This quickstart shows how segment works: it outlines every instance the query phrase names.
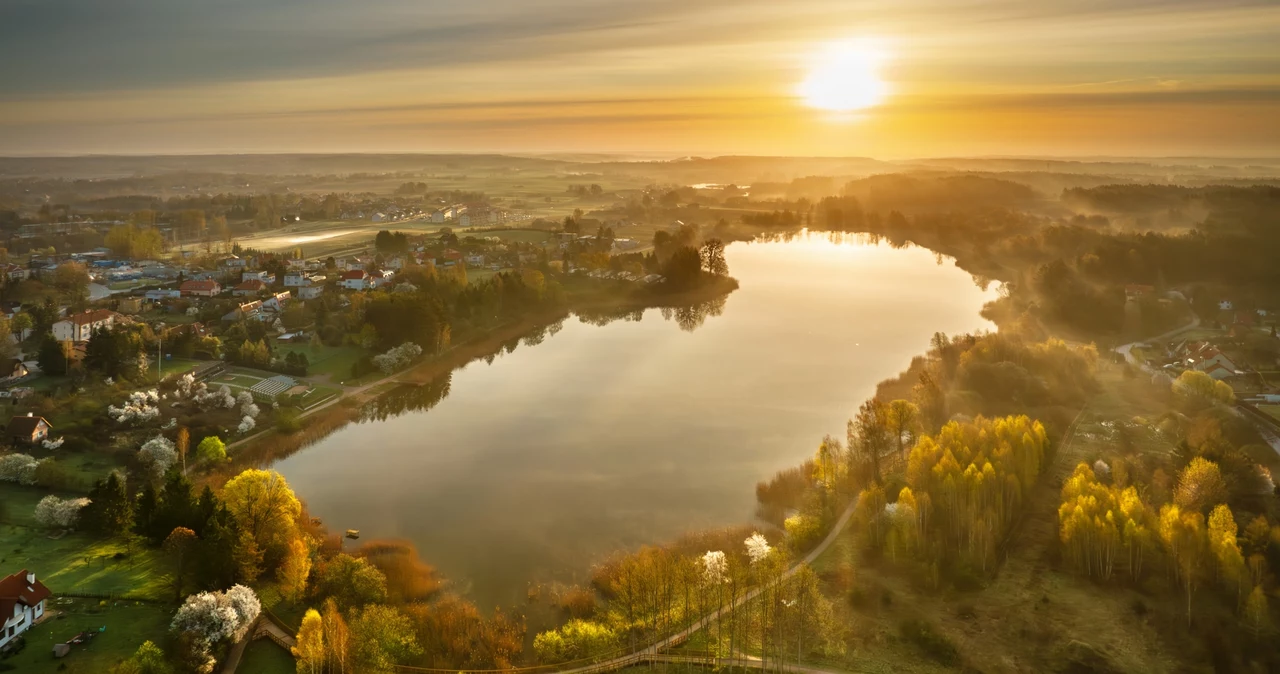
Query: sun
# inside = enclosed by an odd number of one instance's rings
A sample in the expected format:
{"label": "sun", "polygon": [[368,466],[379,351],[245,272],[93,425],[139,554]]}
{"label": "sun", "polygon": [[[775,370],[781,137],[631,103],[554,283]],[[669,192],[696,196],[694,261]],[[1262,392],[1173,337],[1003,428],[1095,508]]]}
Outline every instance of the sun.
{"label": "sun", "polygon": [[829,44],[816,55],[806,78],[799,84],[798,93],[807,105],[813,108],[841,112],[864,110],[880,104],[888,94],[888,85],[881,79],[879,70],[887,58],[887,51],[868,39],[852,39]]}

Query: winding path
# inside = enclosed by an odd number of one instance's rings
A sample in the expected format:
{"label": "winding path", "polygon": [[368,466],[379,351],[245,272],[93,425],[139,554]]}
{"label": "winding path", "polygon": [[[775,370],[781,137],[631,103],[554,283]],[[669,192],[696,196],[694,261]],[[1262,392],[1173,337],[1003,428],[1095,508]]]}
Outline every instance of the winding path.
{"label": "winding path", "polygon": [[[564,674],[588,674],[613,671],[629,666],[649,662],[668,662],[670,658],[677,658],[682,656],[663,656],[663,652],[683,643],[693,634],[755,598],[764,590],[760,587],[756,587],[731,604],[710,613],[688,627],[639,651],[600,662],[560,671]],[[803,558],[789,567],[782,575],[782,579],[790,578],[804,566],[812,563],[834,543],[851,518],[858,503],[857,498],[844,511],[823,541]],[[750,667],[763,666],[752,664],[751,660],[723,660],[719,663]],[[785,667],[787,671],[823,674],[828,670],[794,667]],[[679,660],[686,663],[690,660]]]}

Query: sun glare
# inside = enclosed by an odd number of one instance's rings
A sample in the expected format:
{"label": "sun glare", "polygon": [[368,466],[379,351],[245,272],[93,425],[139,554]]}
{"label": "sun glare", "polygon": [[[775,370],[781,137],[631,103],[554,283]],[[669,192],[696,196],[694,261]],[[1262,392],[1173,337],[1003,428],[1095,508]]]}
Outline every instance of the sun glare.
{"label": "sun glare", "polygon": [[830,44],[816,55],[807,76],[799,85],[798,94],[808,106],[818,109],[841,112],[848,112],[866,109],[882,103],[888,93],[888,85],[880,78],[879,69],[888,57],[885,50],[869,40],[853,39]]}

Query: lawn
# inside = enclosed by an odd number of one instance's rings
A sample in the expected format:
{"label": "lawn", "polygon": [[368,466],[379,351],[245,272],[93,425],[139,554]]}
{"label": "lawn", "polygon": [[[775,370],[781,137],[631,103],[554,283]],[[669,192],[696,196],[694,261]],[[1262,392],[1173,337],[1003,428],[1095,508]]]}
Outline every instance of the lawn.
{"label": "lawn", "polygon": [[500,272],[490,269],[467,269],[467,279],[469,284],[477,284],[494,276]]}
{"label": "lawn", "polygon": [[338,389],[319,386],[314,386],[297,401],[299,407],[304,411],[308,410],[333,398],[341,395],[342,391]]}
{"label": "lawn", "polygon": [[1261,411],[1280,421],[1280,405],[1258,405],[1257,408]]}
{"label": "lawn", "polygon": [[[163,361],[161,378],[176,374],[184,374],[192,370],[206,361],[176,357],[172,357]],[[155,368],[149,365],[148,369],[147,382],[153,382],[156,380],[156,375]]]}
{"label": "lawn", "polygon": [[247,374],[237,370],[231,370],[226,373],[218,376],[209,382],[211,388],[224,385],[234,388],[239,388],[248,389],[262,381],[265,377]]}
{"label": "lawn", "polygon": [[527,243],[541,243],[546,241],[550,237],[551,233],[545,230],[529,229],[514,229],[516,230],[484,231],[468,232],[469,235],[481,237],[494,236],[506,241],[515,241]]}
{"label": "lawn", "polygon": [[335,382],[348,378],[351,373],[353,365],[365,354],[365,350],[357,346],[347,345],[336,347],[307,344],[281,344],[276,347],[281,357],[292,351],[307,356],[309,366],[308,371],[310,375],[323,376],[327,375]]}
{"label": "lawn", "polygon": [[239,666],[238,671],[250,674],[293,674],[296,670],[296,661],[290,653],[274,642],[266,638],[262,638],[251,642],[246,648]]}
{"label": "lawn", "polygon": [[[121,601],[101,602],[94,600],[55,598],[45,605],[51,618],[25,632],[26,646],[19,654],[0,662],[0,669],[5,665],[25,674],[40,674],[58,672],[69,674],[97,674],[108,671],[114,665],[133,654],[146,639],[158,642],[167,632],[174,609],[167,605]],[[66,642],[81,631],[96,630],[106,627],[90,643],[74,646],[68,656],[56,660],[52,655],[53,644]],[[52,616],[55,611],[64,617]]]}
{"label": "lawn", "polygon": [[84,533],[72,533],[54,541],[39,529],[9,524],[0,525],[0,569],[13,570],[25,568],[35,571],[43,582],[55,593],[107,594],[156,599],[171,598],[168,563],[161,551],[136,544],[130,556],[124,543],[113,540],[97,539]]}

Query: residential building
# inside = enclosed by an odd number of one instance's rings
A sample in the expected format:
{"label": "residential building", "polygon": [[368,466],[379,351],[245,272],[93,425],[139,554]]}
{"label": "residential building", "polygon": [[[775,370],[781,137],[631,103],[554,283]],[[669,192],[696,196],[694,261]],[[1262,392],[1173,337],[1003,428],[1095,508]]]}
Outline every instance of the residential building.
{"label": "residential building", "polygon": [[284,291],[276,294],[262,302],[263,307],[275,311],[281,311],[286,303],[292,300],[292,294],[288,291]]}
{"label": "residential building", "polygon": [[364,290],[370,288],[372,284],[369,274],[362,269],[353,269],[343,273],[339,282],[342,287],[353,290]]}
{"label": "residential building", "polygon": [[314,285],[310,286],[305,286],[297,288],[299,298],[303,300],[310,300],[318,297],[324,292],[324,286],[318,285]]}
{"label": "residential building", "polygon": [[4,362],[0,371],[0,382],[5,383],[12,382],[24,378],[30,373],[28,368],[22,360],[15,358],[11,358]]}
{"label": "residential building", "polygon": [[157,301],[169,299],[175,299],[181,297],[182,293],[180,289],[153,289],[146,291],[145,296],[147,300]]}
{"label": "residential building", "polygon": [[190,280],[184,282],[180,287],[180,292],[181,296],[213,297],[222,292],[222,286],[216,280]]}
{"label": "residential building", "polygon": [[243,271],[241,274],[241,281],[258,280],[268,284],[276,282],[274,274],[264,270],[253,270],[251,271]]}
{"label": "residential building", "polygon": [[31,412],[24,416],[12,416],[8,429],[8,436],[13,444],[35,444],[47,439],[52,428],[48,421],[40,416],[34,416]]}
{"label": "residential building", "polygon": [[222,267],[230,269],[244,269],[247,265],[247,260],[234,255],[233,255],[226,258],[222,259],[220,263]]}
{"label": "residential building", "polygon": [[252,296],[256,296],[267,289],[267,285],[263,280],[252,278],[242,282],[233,289],[233,295],[239,297]]}
{"label": "residential building", "polygon": [[109,327],[115,324],[118,314],[107,309],[97,309],[73,315],[52,324],[52,333],[55,339],[62,341],[81,342],[89,340],[94,330],[100,328]]}
{"label": "residential building", "polygon": [[32,627],[36,621],[44,617],[44,601],[53,595],[48,588],[36,579],[35,574],[24,569],[0,580],[0,639],[0,647],[4,646]]}

